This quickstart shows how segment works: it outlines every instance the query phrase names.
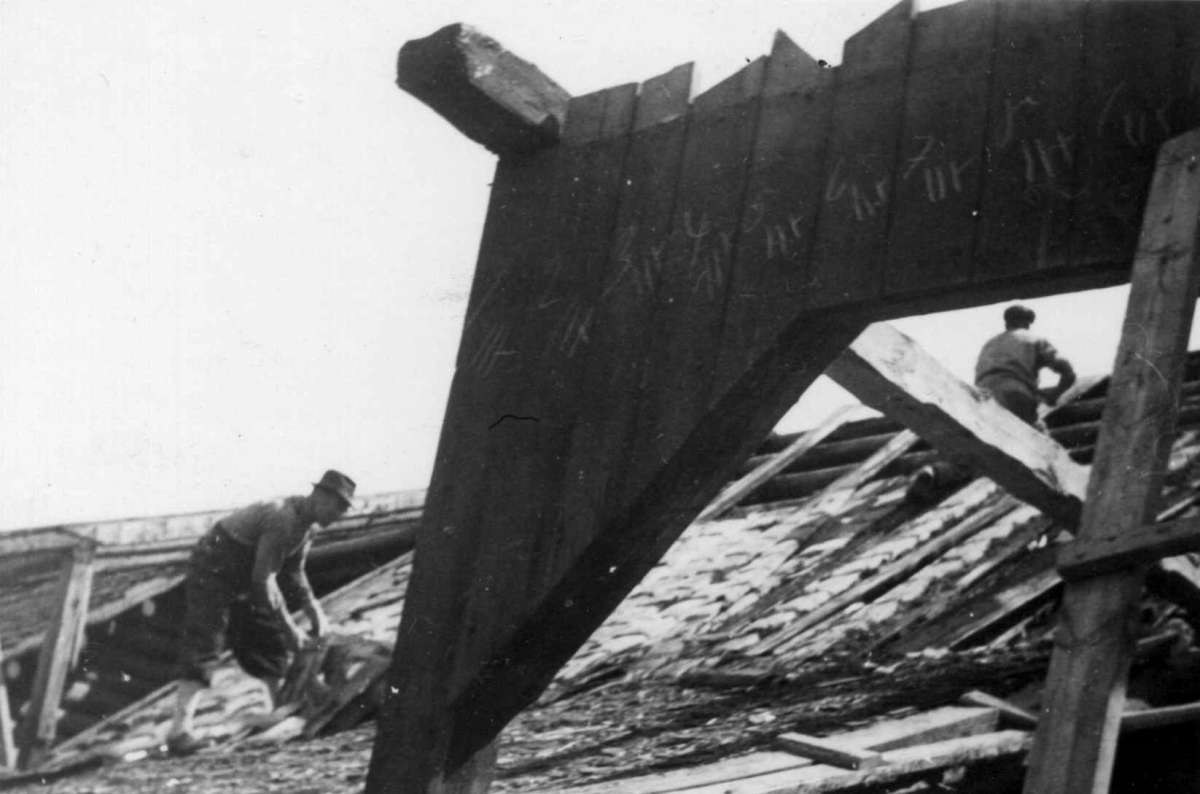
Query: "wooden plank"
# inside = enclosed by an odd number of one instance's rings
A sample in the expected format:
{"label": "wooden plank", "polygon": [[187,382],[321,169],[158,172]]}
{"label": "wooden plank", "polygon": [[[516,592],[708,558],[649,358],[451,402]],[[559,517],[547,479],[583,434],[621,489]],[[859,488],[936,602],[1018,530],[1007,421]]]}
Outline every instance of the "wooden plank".
{"label": "wooden plank", "polygon": [[425,38],[409,41],[400,49],[397,84],[431,107],[466,135],[501,156],[528,153],[555,143],[565,118],[569,94],[534,66],[507,51],[494,40],[465,25],[452,24]]}
{"label": "wooden plank", "polygon": [[1103,2],[1090,5],[1084,29],[1085,64],[1079,136],[1078,188],[1072,209],[1071,258],[1075,266],[1110,260],[1116,255],[1131,261],[1140,229],[1143,205],[1158,148],[1171,136],[1188,128],[1173,130],[1169,110],[1180,86],[1172,78],[1176,64],[1170,55],[1176,47],[1176,11],[1151,2]]}
{"label": "wooden plank", "polygon": [[767,67],[735,258],[737,263],[728,297],[714,386],[715,393],[722,393],[752,365],[802,305],[807,287],[817,213],[821,203],[821,177],[831,117],[834,72],[811,57],[783,33],[777,31]]}
{"label": "wooden plank", "polygon": [[921,439],[909,429],[896,434],[883,446],[856,467],[842,475],[822,489],[806,509],[817,512],[831,513],[840,508],[853,492],[880,473],[883,469],[905,453]]}
{"label": "wooden plank", "polygon": [[1070,260],[1068,252],[1072,198],[1077,192],[1078,98],[1082,93],[1083,55],[1083,22],[1088,3],[1075,0],[1048,3],[1041,0],[1009,0],[1000,4],[989,116],[987,173],[981,204],[981,234],[975,255],[975,282],[983,282],[1064,265]]}
{"label": "wooden plank", "polygon": [[1010,727],[1029,729],[1036,727],[1037,717],[1031,713],[1004,700],[978,690],[973,690],[960,697],[959,702],[965,705],[995,708],[999,714],[1002,722],[1007,722]]}
{"label": "wooden plank", "polygon": [[64,558],[54,615],[42,642],[29,701],[29,711],[22,728],[21,766],[26,769],[34,768],[44,761],[56,736],[58,712],[67,677],[81,649],[82,628],[86,621],[93,571],[95,543],[81,541]]}
{"label": "wooden plank", "polygon": [[634,121],[635,135],[627,152],[614,236],[608,254],[608,271],[596,309],[592,344],[583,352],[587,357],[582,390],[589,396],[572,429],[563,484],[564,535],[556,555],[564,561],[575,558],[600,529],[610,501],[620,503],[629,490],[626,449],[633,443],[637,401],[630,397],[639,393],[652,337],[643,330],[651,324],[664,263],[670,255],[670,231],[675,199],[673,187],[679,181],[693,66],[686,63],[648,81],[640,87]]}
{"label": "wooden plank", "polygon": [[1058,571],[1064,579],[1075,580],[1154,562],[1162,558],[1200,550],[1200,518],[1193,517],[1164,523],[1147,525],[1121,534],[1096,537],[1082,542],[1077,540],[1064,546],[1059,552]]}
{"label": "wooden plank", "polygon": [[536,286],[528,270],[540,264],[524,259],[527,244],[537,237],[540,217],[555,198],[551,191],[558,154],[553,148],[525,158],[502,159],[498,164],[445,416],[422,521],[389,679],[389,697],[382,711],[367,786],[387,785],[386,781],[398,779],[431,780],[437,775],[449,741],[450,725],[446,715],[449,694],[445,688],[446,661],[457,644],[464,605],[462,596],[471,586],[481,530],[479,516],[486,507],[477,496],[485,486],[489,426],[499,419],[495,404],[504,387],[502,376],[512,364],[512,336],[521,328]]}
{"label": "wooden plank", "polygon": [[869,600],[906,580],[915,572],[1017,507],[1014,500],[1003,498],[986,508],[976,511],[951,529],[886,565],[878,572],[830,599],[819,607],[801,616],[781,631],[753,647],[750,652],[757,654],[768,653],[792,641],[806,632],[830,619],[855,603]]}
{"label": "wooden plank", "polygon": [[[841,745],[849,745],[872,751],[893,750],[993,732],[997,728],[998,713],[995,709],[948,706],[898,719],[887,719],[862,729],[832,734],[828,739]],[[687,791],[774,773],[800,769],[812,765],[810,761],[782,752],[764,751],[682,769],[573,788],[570,794],[663,794]]]}
{"label": "wooden plank", "polygon": [[999,714],[995,708],[987,707],[944,706],[898,719],[883,721],[857,730],[834,734],[838,741],[878,751],[886,751],[934,743],[952,739],[989,733],[997,729]]}
{"label": "wooden plank", "polygon": [[661,462],[670,459],[709,407],[713,392],[713,370],[723,328],[723,319],[741,233],[740,211],[745,194],[767,58],[759,58],[693,100],[668,245],[670,253],[664,264],[653,321],[648,330],[652,340],[643,371],[645,376],[628,465],[635,492],[644,485]]}
{"label": "wooden plank", "polygon": [[868,769],[878,766],[883,762],[880,753],[867,750],[861,750],[835,741],[825,740],[799,733],[790,732],[776,736],[775,745],[785,751],[816,762],[846,769]]}
{"label": "wooden plank", "polygon": [[1021,756],[1030,746],[1030,735],[1023,731],[1001,731],[890,751],[883,755],[883,764],[872,769],[849,771],[817,765],[726,783],[692,789],[688,794],[817,794],[848,789],[855,790],[906,780],[914,776],[956,766],[961,766],[991,759]]}
{"label": "wooden plank", "polygon": [[535,600],[566,564],[553,544],[565,531],[559,491],[545,486],[564,481],[565,453],[582,400],[579,394],[595,306],[607,259],[607,241],[615,219],[622,164],[637,86],[629,85],[571,99],[555,176],[547,190],[555,197],[556,213],[520,251],[530,265],[530,295],[521,325],[510,338],[516,354],[499,375],[504,381],[492,400],[492,419],[483,451],[485,474],[478,497],[480,504],[473,574],[463,597],[458,639],[446,683],[452,698],[475,676],[482,661],[519,623]]}
{"label": "wooden plank", "polygon": [[882,289],[889,221],[893,205],[899,139],[904,116],[906,83],[910,61],[913,1],[903,0],[849,39],[845,44],[842,64],[837,68],[831,132],[825,159],[823,201],[817,225],[807,306],[817,308],[878,298]]}
{"label": "wooden plank", "polygon": [[993,609],[980,615],[947,638],[946,646],[953,650],[961,650],[978,645],[992,638],[1041,606],[1051,602],[1059,593],[1062,583],[1056,571],[1048,569],[990,598],[995,604]]}
{"label": "wooden plank", "polygon": [[894,190],[894,205],[886,250],[885,293],[893,295],[927,289],[929,284],[960,285],[970,281],[979,219],[979,202],[983,179],[990,74],[993,60],[997,6],[996,2],[966,2],[921,13],[913,22],[911,65],[905,94],[906,102]]}
{"label": "wooden plank", "polygon": [[[1200,222],[1200,133],[1193,132],[1171,141],[1160,150],[1134,264],[1130,297],[1078,537],[1081,541],[1132,530],[1152,520],[1173,436],[1176,406],[1197,290],[1196,237]],[[1129,618],[1138,601],[1145,570],[1133,569],[1067,584],[1062,602],[1060,626],[1047,680],[1047,693],[1026,783],[1026,792],[1078,792],[1104,790],[1110,777],[1126,677],[1134,646]]]}
{"label": "wooden plank", "polygon": [[911,340],[888,325],[877,323],[868,328],[829,369],[828,375],[867,404],[908,425],[943,454],[955,456],[997,482],[1008,491],[1070,527],[1078,520],[1079,504],[1087,479],[1087,470],[1072,461],[1066,450],[1022,421],[981,392],[957,379]]}
{"label": "wooden plank", "polygon": [[536,698],[558,670],[654,564],[791,405],[861,328],[861,319],[817,318],[794,325],[776,347],[704,416],[673,458],[665,463],[631,506],[606,519],[602,530],[506,645],[499,649],[480,676],[454,705],[460,725],[473,726],[463,732],[461,757]]}
{"label": "wooden plank", "polygon": [[[11,712],[7,686],[0,676],[0,767],[7,769],[15,769],[18,763],[18,756],[14,739],[14,725]],[[0,650],[0,668],[2,668],[4,660],[3,652]]]}
{"label": "wooden plank", "polygon": [[1200,720],[1200,702],[1193,702],[1184,704],[1125,712],[1120,719],[1120,729],[1121,733],[1152,729],[1187,722],[1195,722]]}
{"label": "wooden plank", "polygon": [[807,431],[787,447],[756,468],[724,489],[719,496],[703,510],[696,520],[709,520],[720,515],[738,503],[801,456],[818,444],[831,433],[846,422],[849,415],[859,410],[856,406],[845,406],[835,412],[819,425]]}

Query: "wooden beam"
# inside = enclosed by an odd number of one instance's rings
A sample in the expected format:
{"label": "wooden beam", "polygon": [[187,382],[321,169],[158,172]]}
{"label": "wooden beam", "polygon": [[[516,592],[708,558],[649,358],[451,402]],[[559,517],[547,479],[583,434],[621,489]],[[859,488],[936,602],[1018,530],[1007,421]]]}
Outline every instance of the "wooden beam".
{"label": "wooden beam", "polygon": [[997,710],[1002,721],[1007,722],[1010,727],[1029,729],[1036,727],[1038,719],[1035,715],[1004,700],[978,690],[972,690],[960,697],[959,702],[965,705],[972,706],[989,707]]}
{"label": "wooden beam", "polygon": [[714,405],[670,461],[660,468],[632,505],[606,521],[605,527],[521,623],[517,632],[499,647],[472,685],[454,700],[457,748],[449,757],[463,759],[487,742],[510,719],[538,696],[559,669],[654,564],[808,385],[864,326],[859,318],[814,318],[796,325],[756,363],[755,367]]}
{"label": "wooden beam", "polygon": [[1200,550],[1200,516],[1163,523],[1147,525],[1125,533],[1103,536],[1084,541],[1076,540],[1064,546],[1058,556],[1058,571],[1065,580],[1076,580],[1151,563],[1163,558]]}
{"label": "wooden beam", "polygon": [[1070,527],[1077,522],[1088,470],[1071,460],[1066,450],[1025,423],[982,392],[962,382],[905,335],[886,324],[877,323],[869,327],[829,369],[827,374],[865,403],[904,423],[944,454],[962,460],[1016,496]]}
{"label": "wooden beam", "polygon": [[556,143],[565,118],[569,94],[534,66],[510,53],[494,40],[465,25],[453,23],[427,37],[407,42],[399,52],[397,85],[428,105],[466,135],[501,156],[529,153]]}
{"label": "wooden beam", "polygon": [[793,732],[780,734],[775,741],[776,746],[785,751],[817,762],[845,769],[868,769],[878,766],[882,763],[882,756],[877,752],[862,749],[846,744]]}
{"label": "wooden beam", "polygon": [[896,434],[883,446],[852,470],[845,473],[822,489],[805,511],[831,513],[840,508],[852,493],[909,450],[921,439],[909,429]]}
{"label": "wooden beam", "polygon": [[45,759],[56,736],[59,705],[61,701],[67,676],[81,649],[82,629],[86,621],[96,546],[90,542],[80,542],[65,556],[54,616],[43,639],[29,702],[29,711],[23,726],[21,766],[27,769],[35,767]]}
{"label": "wooden beam", "polygon": [[804,433],[784,449],[724,489],[712,503],[697,517],[697,521],[710,520],[719,516],[742,500],[820,442],[847,421],[850,414],[858,410],[857,406],[846,406],[830,415],[824,422]]}
{"label": "wooden beam", "polygon": [[[14,740],[14,726],[11,713],[7,686],[2,675],[0,675],[0,767],[7,769],[17,768],[18,757]],[[2,669],[4,661],[3,651],[0,651],[0,669]]]}
{"label": "wooden beam", "polygon": [[[1137,530],[1153,518],[1175,429],[1177,404],[1200,272],[1196,248],[1200,219],[1200,130],[1169,141],[1160,151],[1144,214],[1126,316],[1077,540],[1081,542]],[[1142,589],[1145,568],[1137,567],[1066,585],[1040,723],[1025,788],[1026,794],[1078,794],[1106,791],[1110,777],[1127,675],[1135,645],[1132,616]]]}

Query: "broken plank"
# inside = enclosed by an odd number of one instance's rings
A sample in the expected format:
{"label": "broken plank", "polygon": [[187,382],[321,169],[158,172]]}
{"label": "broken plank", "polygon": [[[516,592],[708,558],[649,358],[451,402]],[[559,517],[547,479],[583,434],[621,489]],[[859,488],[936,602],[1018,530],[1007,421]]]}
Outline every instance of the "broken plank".
{"label": "broken plank", "polygon": [[493,39],[461,24],[452,24],[425,38],[407,42],[400,50],[397,72],[397,84],[433,109],[467,136],[501,156],[528,153],[555,143],[565,118],[569,94],[534,66],[507,51]]}
{"label": "broken plank", "polygon": [[1092,538],[1085,542],[1073,541],[1059,550],[1058,569],[1064,579],[1075,580],[1145,564],[1167,557],[1200,550],[1200,516],[1158,524],[1152,524],[1121,533]]}
{"label": "broken plank", "polygon": [[844,743],[793,732],[788,732],[777,736],[774,744],[781,749],[812,761],[845,769],[868,769],[878,766],[882,763],[882,756],[877,752],[859,749]]}
{"label": "broken plank", "polygon": [[787,628],[751,649],[755,653],[768,653],[789,642],[841,612],[853,604],[870,599],[910,577],[913,573],[1016,508],[1016,501],[1002,497],[995,503],[970,515],[952,528],[887,565],[875,575],[866,579],[789,624]]}
{"label": "broken plank", "polygon": [[1069,527],[1077,524],[1081,499],[1086,491],[1088,470],[1073,461],[1066,450],[1013,415],[992,398],[958,379],[912,340],[886,323],[876,323],[866,329],[828,369],[829,376],[865,403],[907,425],[942,453],[971,465],[1013,494]]}
{"label": "broken plank", "polygon": [[819,443],[831,433],[846,422],[851,414],[859,410],[857,406],[845,406],[831,415],[822,423],[804,433],[786,448],[723,490],[713,502],[697,517],[697,521],[710,520],[717,517],[749,495],[766,482]]}

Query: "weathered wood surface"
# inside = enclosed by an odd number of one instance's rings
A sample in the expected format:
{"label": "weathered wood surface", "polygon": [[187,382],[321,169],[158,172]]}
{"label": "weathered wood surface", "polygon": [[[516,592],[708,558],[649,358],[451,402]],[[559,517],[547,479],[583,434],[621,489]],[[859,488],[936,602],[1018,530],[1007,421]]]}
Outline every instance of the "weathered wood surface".
{"label": "weathered wood surface", "polygon": [[57,734],[58,711],[68,674],[77,661],[82,645],[92,581],[95,543],[83,541],[65,554],[54,616],[42,642],[29,703],[29,711],[21,727],[22,740],[21,767],[34,768],[44,759]]}
{"label": "weathered wood surface", "polygon": [[1058,570],[1064,579],[1074,580],[1155,562],[1165,557],[1191,552],[1200,551],[1200,519],[1188,518],[1165,523],[1148,525],[1117,535],[1111,535],[1070,543],[1059,552]]}
{"label": "weathered wood surface", "polygon": [[779,735],[776,739],[776,746],[785,751],[816,762],[846,769],[867,769],[879,766],[882,762],[882,756],[877,752],[862,749],[843,743],[792,732]]}
{"label": "weathered wood surface", "polygon": [[557,142],[566,114],[569,94],[531,64],[510,53],[489,37],[467,26],[454,23],[423,39],[407,42],[400,51],[397,73],[400,87],[425,101],[464,134],[500,155],[516,155],[532,152]]}
{"label": "weathered wood surface", "polygon": [[[409,780],[414,791],[470,758],[542,687],[730,477],[784,411],[869,320],[1124,281],[1136,234],[1117,225],[1099,242],[1083,197],[1099,197],[1108,216],[1141,212],[1149,158],[1161,142],[1200,115],[1193,79],[1200,4],[1149,4],[1171,18],[1171,47],[1134,56],[1144,33],[1161,45],[1166,24],[1122,30],[1122,55],[1173,77],[1147,101],[1133,82],[1127,93],[1085,78],[1117,23],[1088,22],[1086,2],[971,1],[912,17],[912,3],[902,3],[847,42],[842,66],[828,70],[781,36],[772,52],[689,104],[683,71],[649,81],[639,90],[631,117],[573,99],[558,143],[499,162],[391,680],[396,691],[382,724],[369,790],[402,791],[388,780]],[[1165,99],[1167,124],[1137,126],[1136,113]],[[1084,166],[1126,147],[1115,174]],[[1129,188],[1109,196],[1113,180]]]}
{"label": "weathered wood surface", "polygon": [[910,339],[886,324],[872,324],[829,368],[830,377],[867,404],[904,423],[944,454],[953,456],[996,481],[1013,494],[1070,527],[1076,523],[1087,480],[1087,469],[1074,462],[1064,448],[1022,421],[984,393],[959,380]]}
{"label": "weathered wood surface", "polygon": [[[0,680],[0,767],[7,769],[16,768],[18,761],[18,756],[15,741],[14,724],[11,711],[7,685]],[[0,650],[0,666],[4,661],[3,651]]]}
{"label": "weathered wood surface", "polygon": [[[1200,274],[1195,245],[1200,225],[1200,132],[1192,132],[1168,143],[1161,150],[1144,216],[1127,310],[1096,455],[1076,543],[1135,530],[1151,521],[1156,510],[1176,420],[1176,407]],[[1136,567],[1068,584],[1063,595],[1059,631],[1047,681],[1043,710],[1025,789],[1029,793],[1106,791],[1111,772],[1127,672],[1133,652],[1132,617],[1143,583],[1145,567]]]}
{"label": "weathered wood surface", "polygon": [[846,408],[836,412],[821,424],[809,430],[787,447],[724,489],[719,496],[703,510],[696,520],[707,520],[719,515],[735,505],[767,481],[784,470],[788,465],[814,447],[846,421],[847,416],[854,408]]}
{"label": "weathered wood surface", "polygon": [[[865,727],[831,735],[828,739],[839,744],[880,752],[897,750],[990,733],[997,730],[998,712],[993,708],[946,706],[896,719],[886,719]],[[706,764],[637,777],[621,779],[569,789],[572,794],[663,794],[686,791],[724,784],[735,785],[737,781],[778,773],[791,772],[813,766],[812,762],[787,753],[771,751],[759,751]]]}

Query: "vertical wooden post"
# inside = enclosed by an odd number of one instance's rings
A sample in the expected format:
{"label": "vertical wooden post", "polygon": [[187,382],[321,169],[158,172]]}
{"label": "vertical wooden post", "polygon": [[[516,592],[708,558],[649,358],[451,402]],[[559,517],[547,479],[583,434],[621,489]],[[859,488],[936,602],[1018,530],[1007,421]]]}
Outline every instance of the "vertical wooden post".
{"label": "vertical wooden post", "polygon": [[76,545],[65,557],[60,580],[58,603],[52,620],[41,645],[27,715],[22,724],[22,743],[21,766],[27,769],[36,767],[43,761],[56,736],[58,710],[69,671],[81,650],[83,625],[86,621],[96,546],[89,540]]}
{"label": "vertical wooden post", "polygon": [[[1186,348],[1197,295],[1197,235],[1200,218],[1200,133],[1199,129],[1168,142],[1160,150],[1132,272],[1129,302],[1077,539],[1079,544],[1136,530],[1152,520],[1173,435]],[[1145,570],[1143,565],[1066,585],[1047,687],[1025,787],[1026,794],[1098,794],[1108,789],[1134,641],[1131,628]]]}
{"label": "vertical wooden post", "polygon": [[0,651],[0,768],[15,768],[17,764],[17,754],[14,739],[14,732],[7,688],[2,670],[4,660],[2,648]]}

